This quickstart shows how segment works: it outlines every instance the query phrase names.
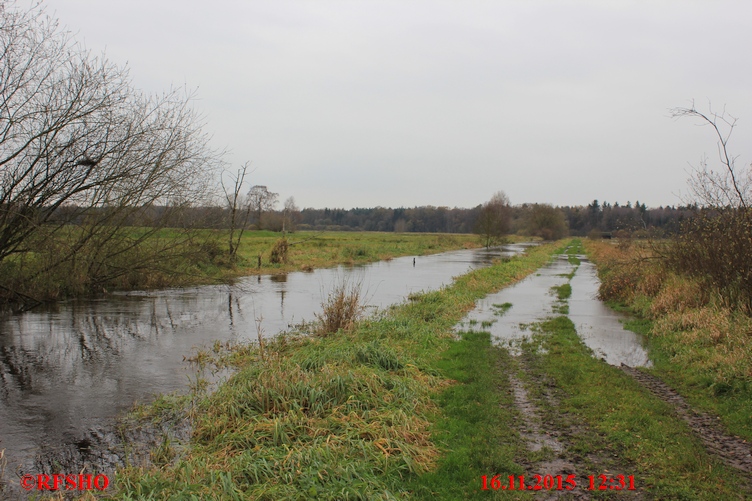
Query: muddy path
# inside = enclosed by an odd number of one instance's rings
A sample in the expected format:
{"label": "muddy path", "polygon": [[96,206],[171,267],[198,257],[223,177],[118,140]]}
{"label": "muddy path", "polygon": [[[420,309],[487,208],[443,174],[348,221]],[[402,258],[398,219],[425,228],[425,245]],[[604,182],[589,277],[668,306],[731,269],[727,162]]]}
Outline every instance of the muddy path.
{"label": "muddy path", "polygon": [[[673,407],[675,413],[687,423],[692,430],[702,441],[707,451],[719,458],[727,465],[748,474],[752,473],[752,447],[749,442],[738,437],[733,436],[723,431],[718,418],[692,408],[684,399],[684,398],[659,378],[623,364],[620,368],[653,394]],[[752,480],[752,476],[748,477]]]}
{"label": "muddy path", "polygon": [[[535,329],[544,318],[565,315],[574,323],[580,340],[590,348],[593,356],[621,370],[650,394],[669,405],[674,415],[685,422],[693,434],[698,437],[707,453],[737,471],[752,484],[752,448],[749,443],[724,431],[718,418],[694,409],[675,390],[658,378],[633,366],[651,367],[651,363],[638,335],[622,329],[619,317],[594,298],[597,288],[594,265],[585,262],[590,279],[583,274],[579,261],[587,259],[581,255],[572,260],[562,256],[551,265],[540,270],[516,291],[514,286],[486,299],[466,320],[463,326],[491,332],[495,344],[507,350],[513,363],[503,369],[509,381],[509,390],[519,416],[516,427],[526,450],[525,456],[516,459],[524,467],[527,477],[538,475],[564,476],[575,475],[579,486],[571,491],[551,489],[535,492],[535,499],[657,499],[648,486],[640,485],[634,490],[600,492],[580,487],[593,475],[626,476],[638,474],[638,466],[622,457],[619,444],[610,443],[604,436],[573,415],[568,414],[558,403],[567,396],[547,374],[540,335]],[[570,284],[572,298],[576,306],[570,314],[569,298],[555,295],[565,284]],[[746,499],[751,493],[748,487],[739,485],[739,497]],[[604,326],[598,317],[605,310],[610,323]],[[587,305],[587,300],[596,301],[597,305]],[[513,307],[522,303],[515,313]]]}
{"label": "muddy path", "polygon": [[[604,499],[604,492],[588,491],[589,477],[593,476],[597,487],[599,475],[604,474],[612,477],[633,475],[635,471],[634,465],[620,458],[618,451],[609,446],[606,439],[574,416],[562,411],[559,401],[562,396],[561,391],[542,369],[542,362],[535,345],[524,345],[520,354],[514,357],[514,369],[508,375],[515,403],[519,412],[518,431],[530,455],[518,458],[519,463],[524,466],[528,477],[536,474],[567,477],[574,474],[578,487],[571,490],[542,490],[535,493],[535,499],[550,500],[579,500]],[[641,500],[654,499],[642,488],[632,490],[610,491],[606,493],[608,499],[624,499]],[[584,443],[590,444],[587,450],[580,445]]]}

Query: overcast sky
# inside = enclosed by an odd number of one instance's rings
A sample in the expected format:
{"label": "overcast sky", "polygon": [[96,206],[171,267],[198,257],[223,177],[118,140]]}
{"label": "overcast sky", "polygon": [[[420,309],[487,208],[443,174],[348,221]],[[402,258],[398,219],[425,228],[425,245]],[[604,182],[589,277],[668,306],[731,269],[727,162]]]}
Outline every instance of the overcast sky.
{"label": "overcast sky", "polygon": [[196,90],[196,108],[204,115],[215,146],[227,150],[230,169],[248,160],[255,169],[250,183],[266,185],[283,200],[292,195],[300,207],[409,207],[421,205],[473,207],[503,189],[513,203],[544,202],[560,205],[584,205],[595,199],[624,203],[638,199],[652,207],[679,204],[691,165],[697,165],[705,153],[716,164],[716,144],[709,128],[670,118],[670,108],[689,106],[723,108],[739,118],[730,146],[742,166],[752,161],[752,1],[533,1],[285,1],[45,0],[44,5],[91,50],[127,67],[136,86],[149,93],[183,85]]}

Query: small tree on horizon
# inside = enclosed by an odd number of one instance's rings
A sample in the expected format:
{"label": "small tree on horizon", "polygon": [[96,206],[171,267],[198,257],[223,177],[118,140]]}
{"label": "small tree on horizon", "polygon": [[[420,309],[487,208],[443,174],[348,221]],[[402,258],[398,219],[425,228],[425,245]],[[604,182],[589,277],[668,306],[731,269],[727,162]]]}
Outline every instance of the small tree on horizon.
{"label": "small tree on horizon", "polygon": [[278,199],[278,193],[274,193],[269,191],[266,186],[258,185],[254,185],[250,190],[248,194],[248,202],[255,217],[257,229],[262,230],[262,217],[264,213],[274,210],[276,204]]}
{"label": "small tree on horizon", "polygon": [[490,200],[482,205],[478,219],[476,222],[475,230],[481,237],[483,245],[487,248],[500,242],[503,236],[508,233],[510,227],[511,217],[511,210],[509,200],[507,196],[503,191],[499,191],[492,196]]}

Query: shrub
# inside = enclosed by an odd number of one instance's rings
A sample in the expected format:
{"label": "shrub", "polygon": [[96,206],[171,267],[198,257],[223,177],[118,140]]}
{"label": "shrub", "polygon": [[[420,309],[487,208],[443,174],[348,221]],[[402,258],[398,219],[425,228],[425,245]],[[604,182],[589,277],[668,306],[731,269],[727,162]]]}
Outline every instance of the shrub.
{"label": "shrub", "polygon": [[281,238],[275,242],[270,254],[270,262],[274,264],[283,264],[288,262],[288,252],[289,246],[288,242],[286,238]]}
{"label": "shrub", "polygon": [[707,287],[718,293],[727,307],[741,310],[749,314],[752,313],[752,210],[740,208],[715,211],[709,210],[700,211],[695,217],[684,222],[681,232],[675,238],[667,253],[667,263],[671,268],[680,273],[697,278]]}
{"label": "shrub", "polygon": [[335,333],[341,329],[346,331],[351,329],[362,316],[365,308],[361,301],[361,288],[360,284],[355,284],[351,286],[345,279],[330,292],[326,300],[322,305],[322,313],[315,315],[320,323],[318,331],[318,335],[327,335]]}

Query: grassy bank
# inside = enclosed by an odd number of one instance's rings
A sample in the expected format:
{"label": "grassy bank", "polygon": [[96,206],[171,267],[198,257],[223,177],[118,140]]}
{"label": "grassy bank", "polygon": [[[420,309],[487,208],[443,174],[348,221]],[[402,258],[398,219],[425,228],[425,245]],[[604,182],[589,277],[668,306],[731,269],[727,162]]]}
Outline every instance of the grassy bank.
{"label": "grassy bank", "polygon": [[591,241],[587,243],[587,251],[597,264],[602,282],[601,295],[616,307],[629,310],[639,318],[629,323],[627,327],[646,336],[654,366],[650,371],[670,384],[695,406],[719,416],[724,426],[730,433],[752,441],[752,319],[740,312],[732,309],[693,279],[678,275],[665,269],[659,260],[653,259],[649,249],[635,245],[618,247],[605,242]]}
{"label": "grassy bank", "polygon": [[[372,232],[297,232],[286,237],[289,246],[287,263],[271,263],[270,253],[275,244],[283,235],[266,231],[245,232],[241,242],[234,273],[247,274],[259,273],[257,257],[261,256],[261,273],[271,273],[329,267],[341,264],[358,264],[390,259],[402,256],[420,256],[466,248],[477,248],[481,246],[478,235],[464,234],[394,233]],[[224,243],[223,237],[217,236],[218,241]]]}
{"label": "grassy bank", "polygon": [[132,228],[120,228],[113,234],[101,230],[90,235],[84,227],[72,227],[46,236],[42,235],[29,245],[29,250],[10,257],[0,263],[0,299],[27,304],[117,290],[164,288],[222,282],[238,277],[253,274],[281,273],[347,264],[352,265],[404,256],[417,256],[480,246],[477,235],[433,234],[408,234],[361,232],[323,233],[301,232],[286,235],[287,254],[273,263],[271,251],[282,238],[282,234],[266,231],[244,232],[235,260],[229,258],[228,249],[229,231]]}
{"label": "grassy bank", "polygon": [[[189,448],[178,447],[168,441],[152,457],[157,467],[146,469],[132,467],[119,472],[113,499],[398,499],[413,490],[425,493],[433,488],[409,483],[438,466],[450,442],[438,422],[444,413],[435,397],[443,391],[465,383],[441,355],[460,348],[451,329],[479,298],[526,276],[548,261],[556,246],[551,244],[529,250],[528,255],[462,276],[446,289],[414,296],[411,301],[392,309],[379,318],[363,321],[350,330],[327,336],[282,337],[259,350],[257,346],[240,346],[199,355],[204,362],[231,367],[237,372],[213,394],[161,400],[142,414],[156,421],[173,419],[186,405],[195,430]],[[479,464],[467,476],[470,482],[495,464]]]}

